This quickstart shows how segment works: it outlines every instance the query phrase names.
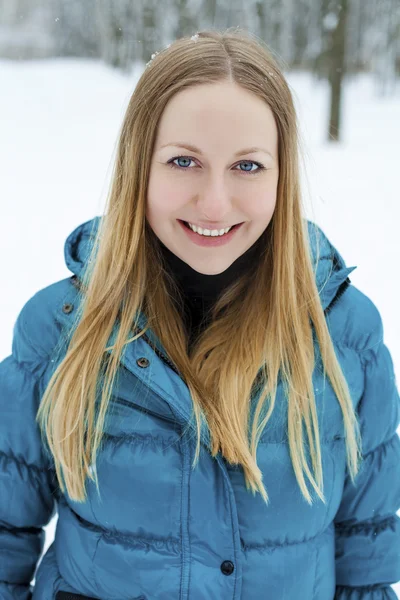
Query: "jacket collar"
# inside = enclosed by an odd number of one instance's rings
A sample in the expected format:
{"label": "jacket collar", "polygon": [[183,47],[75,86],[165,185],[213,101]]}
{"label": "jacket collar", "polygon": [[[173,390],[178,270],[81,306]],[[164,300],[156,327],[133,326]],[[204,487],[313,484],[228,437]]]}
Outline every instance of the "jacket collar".
{"label": "jacket collar", "polygon": [[[349,274],[357,268],[356,266],[347,267],[342,257],[338,251],[328,239],[319,226],[312,222],[307,220],[312,258],[317,286],[324,311],[328,306],[335,296],[339,287],[347,278]],[[96,233],[102,217],[96,217],[81,224],[70,233],[66,240],[64,250],[65,261],[69,270],[79,278],[82,274]]]}

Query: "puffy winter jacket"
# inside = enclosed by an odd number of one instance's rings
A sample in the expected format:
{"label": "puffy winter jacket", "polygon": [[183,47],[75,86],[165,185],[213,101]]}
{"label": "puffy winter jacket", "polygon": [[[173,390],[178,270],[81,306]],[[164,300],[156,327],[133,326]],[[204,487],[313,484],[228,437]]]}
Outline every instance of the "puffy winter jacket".
{"label": "puffy winter jacket", "polygon": [[[347,276],[357,267],[346,268],[344,261],[320,229],[322,241],[316,279],[328,325],[360,419],[363,442],[364,463],[353,487],[348,475],[340,407],[327,380],[324,385],[320,369],[316,369],[314,378],[322,448],[325,504],[313,493],[314,503],[310,507],[301,494],[291,464],[286,436],[287,415],[281,382],[278,387],[276,407],[258,448],[258,460],[270,498],[269,506],[246,490],[242,469],[228,464],[221,455],[211,458],[207,428],[202,431],[202,447],[199,465],[192,471],[196,436],[182,433],[190,415],[191,401],[188,389],[151,330],[129,345],[124,355],[105,430],[105,443],[96,463],[101,495],[100,499],[92,482],[88,482],[88,501],[79,504],[58,491],[51,458],[45,453],[35,418],[39,401],[54,368],[57,344],[69,327],[78,303],[77,286],[99,218],[78,226],[68,237],[65,246],[66,263],[73,275],[42,289],[26,302],[15,323],[11,354],[0,363],[0,600],[63,600],[82,596],[107,600],[380,600],[397,598],[390,584],[400,580],[400,526],[396,512],[400,506],[400,479],[399,398],[391,356],[384,342],[381,316],[373,302],[352,284]],[[58,510],[56,537],[38,567],[34,588],[31,584],[43,547],[44,527]],[[310,227],[312,251],[315,260],[315,235]]]}

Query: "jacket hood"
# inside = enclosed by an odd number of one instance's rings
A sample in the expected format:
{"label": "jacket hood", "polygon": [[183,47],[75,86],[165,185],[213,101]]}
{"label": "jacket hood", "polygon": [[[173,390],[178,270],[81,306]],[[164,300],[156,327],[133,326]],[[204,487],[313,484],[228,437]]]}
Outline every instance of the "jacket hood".
{"label": "jacket hood", "polygon": [[[347,267],[344,260],[337,249],[332,244],[319,226],[311,221],[307,220],[313,264],[316,275],[316,282],[324,310],[333,299],[340,285],[347,279],[349,274],[358,267]],[[90,253],[96,233],[102,219],[98,216],[81,224],[70,233],[65,242],[64,253],[66,265],[71,272],[79,278],[82,274]]]}

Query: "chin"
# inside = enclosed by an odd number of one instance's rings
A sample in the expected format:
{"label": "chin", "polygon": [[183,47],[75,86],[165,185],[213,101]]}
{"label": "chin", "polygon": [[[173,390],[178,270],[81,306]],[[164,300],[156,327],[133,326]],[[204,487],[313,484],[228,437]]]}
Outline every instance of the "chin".
{"label": "chin", "polygon": [[189,265],[196,271],[204,275],[217,275],[221,273],[222,273],[229,268],[229,266],[235,261],[231,261],[225,265],[221,265],[213,267],[208,264],[203,267],[199,265],[191,264]]}

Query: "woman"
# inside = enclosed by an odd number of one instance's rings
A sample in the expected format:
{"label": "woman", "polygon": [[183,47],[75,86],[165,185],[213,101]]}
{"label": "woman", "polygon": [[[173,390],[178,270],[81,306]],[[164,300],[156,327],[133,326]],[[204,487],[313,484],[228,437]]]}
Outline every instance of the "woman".
{"label": "woman", "polygon": [[[82,598],[212,600],[240,599],[373,600],[396,598],[390,584],[400,579],[400,538],[399,533],[400,479],[399,400],[391,357],[384,343],[381,315],[371,300],[351,284],[344,260],[318,227],[302,216],[298,169],[296,118],[289,87],[268,50],[246,33],[238,31],[206,32],[178,40],[153,58],[137,84],[123,123],[106,214],[80,226],[68,237],[64,255],[73,275],[40,291],[24,305],[15,325],[12,354],[1,363],[0,496],[1,531],[0,598],[41,600]],[[37,569],[34,591],[29,586],[43,546],[43,529],[58,508],[57,536]]]}

